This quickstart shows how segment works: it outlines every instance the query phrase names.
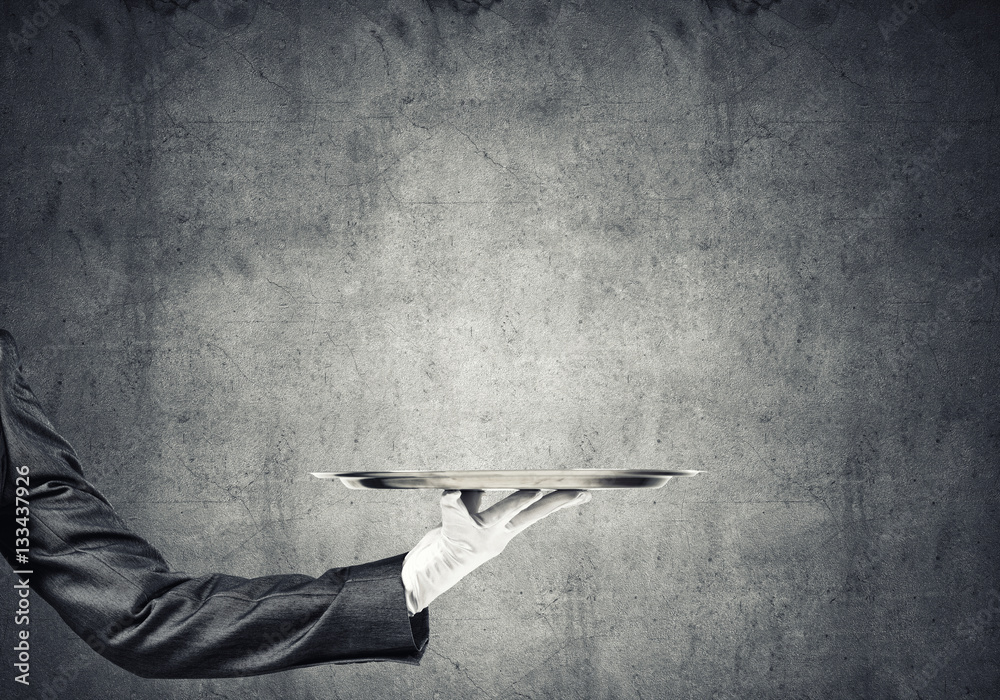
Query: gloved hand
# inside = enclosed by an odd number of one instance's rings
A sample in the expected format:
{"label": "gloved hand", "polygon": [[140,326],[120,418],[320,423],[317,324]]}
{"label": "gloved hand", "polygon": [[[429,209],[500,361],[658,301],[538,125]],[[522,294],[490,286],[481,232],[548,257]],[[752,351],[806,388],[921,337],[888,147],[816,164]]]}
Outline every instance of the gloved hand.
{"label": "gloved hand", "polygon": [[478,512],[483,491],[464,491],[450,490],[443,493],[441,500],[442,525],[429,532],[405,557],[402,572],[408,610],[414,615],[477,567],[499,554],[514,537],[532,524],[560,509],[581,504],[590,500],[590,494],[583,491],[554,491],[543,496],[542,491],[522,490],[509,496],[482,512]]}

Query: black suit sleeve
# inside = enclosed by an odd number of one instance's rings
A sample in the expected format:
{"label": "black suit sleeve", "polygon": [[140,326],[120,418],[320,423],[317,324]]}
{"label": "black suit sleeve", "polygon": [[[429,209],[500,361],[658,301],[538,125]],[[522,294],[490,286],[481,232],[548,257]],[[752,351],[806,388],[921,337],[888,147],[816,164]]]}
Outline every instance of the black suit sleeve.
{"label": "black suit sleeve", "polygon": [[16,347],[9,333],[0,329],[0,370],[3,376],[0,409],[0,452],[0,487],[2,522],[14,522],[15,506],[15,467],[29,467],[30,559],[27,565],[15,564],[14,540],[0,538],[0,551],[13,568],[33,571],[22,576],[93,649],[117,665],[143,677],[180,678],[248,676],[319,664],[385,660],[419,663],[428,639],[427,612],[408,616],[401,576],[403,555],[357,566],[331,569],[319,577],[284,575],[249,579],[219,574],[194,576],[172,570],[151,544],[129,530],[104,497],[84,477],[73,448],[53,429],[21,374]]}

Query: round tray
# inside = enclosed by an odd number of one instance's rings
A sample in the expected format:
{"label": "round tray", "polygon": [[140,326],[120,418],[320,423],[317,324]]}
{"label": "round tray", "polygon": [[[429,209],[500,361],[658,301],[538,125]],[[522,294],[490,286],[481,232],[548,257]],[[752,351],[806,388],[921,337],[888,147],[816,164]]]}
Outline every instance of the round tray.
{"label": "round tray", "polygon": [[608,470],[570,469],[566,470],[477,470],[455,471],[331,472],[311,473],[315,477],[323,479],[340,479],[347,487],[357,489],[433,489],[456,490],[583,490],[660,488],[672,477],[695,476],[700,471],[686,470]]}

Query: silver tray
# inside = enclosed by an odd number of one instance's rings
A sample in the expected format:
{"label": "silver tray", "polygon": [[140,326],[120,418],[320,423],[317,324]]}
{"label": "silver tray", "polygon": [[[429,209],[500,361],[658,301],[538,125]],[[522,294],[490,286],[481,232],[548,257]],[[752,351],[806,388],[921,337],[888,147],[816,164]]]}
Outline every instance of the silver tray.
{"label": "silver tray", "polygon": [[433,489],[456,490],[584,490],[660,488],[673,477],[693,476],[701,472],[692,470],[608,470],[570,469],[566,470],[477,470],[455,471],[331,472],[311,473],[315,477],[323,479],[340,479],[347,487],[355,489]]}

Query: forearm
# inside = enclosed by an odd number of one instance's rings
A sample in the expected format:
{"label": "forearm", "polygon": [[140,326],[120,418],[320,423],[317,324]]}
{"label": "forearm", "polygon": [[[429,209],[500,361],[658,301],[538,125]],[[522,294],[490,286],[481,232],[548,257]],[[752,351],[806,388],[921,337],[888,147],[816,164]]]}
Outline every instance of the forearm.
{"label": "forearm", "polygon": [[69,626],[95,650],[114,663],[140,676],[165,678],[242,676],[273,672],[322,663],[373,660],[418,661],[427,638],[426,614],[408,618],[400,573],[403,556],[350,568],[328,570],[323,576],[284,575],[249,579],[218,574],[196,576],[170,571],[156,551],[130,533],[112,527],[109,519],[87,533],[74,532],[72,545],[56,535],[51,513],[33,511],[31,574],[24,576],[37,593],[52,605]]}
{"label": "forearm", "polygon": [[[418,661],[427,639],[427,614],[408,618],[401,575],[402,556],[349,568],[329,570],[321,576],[286,575],[249,579],[217,574],[198,576],[172,571],[157,550],[127,527],[104,497],[84,477],[72,447],[52,428],[20,373],[12,340],[0,331],[0,425],[8,453],[0,468],[0,518],[12,523],[16,506],[12,465],[28,465],[31,542],[28,582],[93,649],[137,675],[163,677],[216,677],[252,675],[322,663],[376,660]],[[0,553],[14,566],[14,540],[0,539]]]}

